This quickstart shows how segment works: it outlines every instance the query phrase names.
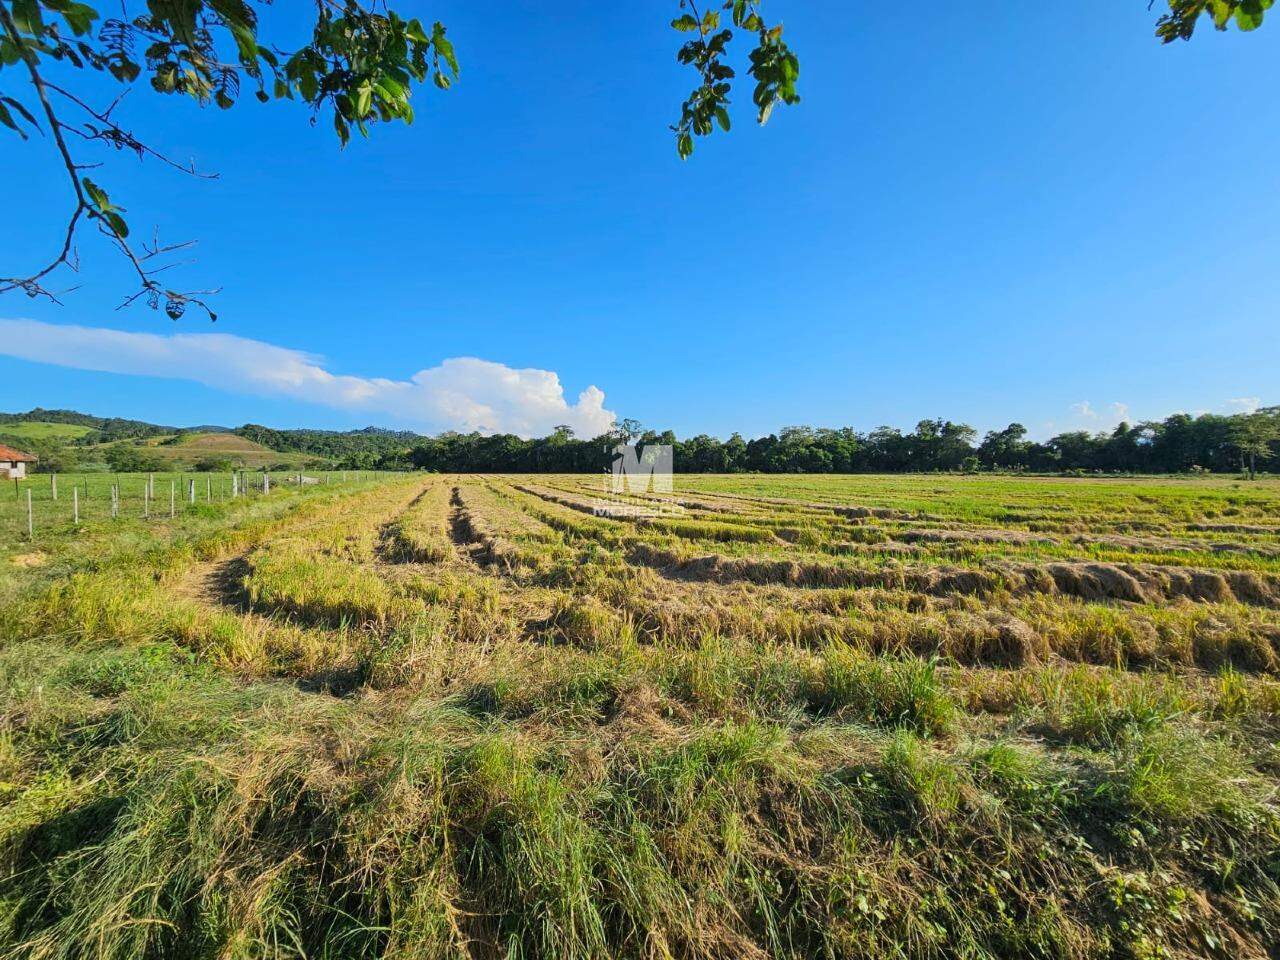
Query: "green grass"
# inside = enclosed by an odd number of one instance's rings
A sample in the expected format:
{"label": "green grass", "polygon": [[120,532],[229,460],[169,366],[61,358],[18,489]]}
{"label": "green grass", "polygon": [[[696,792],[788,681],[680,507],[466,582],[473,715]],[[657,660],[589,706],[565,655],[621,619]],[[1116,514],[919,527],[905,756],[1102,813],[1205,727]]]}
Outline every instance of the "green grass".
{"label": "green grass", "polygon": [[91,428],[83,425],[34,421],[16,421],[0,423],[0,435],[37,440],[72,440],[93,432]]}
{"label": "green grass", "polygon": [[[1044,481],[1031,479],[695,477],[677,480],[687,512],[661,521],[591,517],[592,478],[396,476],[334,482],[200,504],[160,517],[48,524],[35,544],[8,543],[0,566],[0,957],[645,958],[1022,957],[1121,958],[1266,956],[1280,936],[1280,814],[1275,743],[1280,735],[1280,608],[1263,595],[1215,594],[1216,576],[1266,578],[1280,487],[1218,481]],[[1089,597],[1044,588],[1052,564],[1140,569],[1199,589],[1124,600],[1104,577]],[[1199,539],[1199,552],[1112,540],[1110,560],[1093,553],[1099,537]],[[829,585],[810,578],[840,570],[875,580]],[[906,539],[920,530],[970,534],[967,539]],[[1018,535],[991,539],[990,532],[1053,536],[1053,551]]]}

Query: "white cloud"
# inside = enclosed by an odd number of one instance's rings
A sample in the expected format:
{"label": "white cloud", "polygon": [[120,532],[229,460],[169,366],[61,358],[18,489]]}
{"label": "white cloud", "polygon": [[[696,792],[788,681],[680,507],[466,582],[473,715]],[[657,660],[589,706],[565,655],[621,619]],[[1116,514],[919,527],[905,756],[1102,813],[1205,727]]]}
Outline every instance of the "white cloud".
{"label": "white cloud", "polygon": [[1107,404],[1105,410],[1097,409],[1090,400],[1083,400],[1070,405],[1071,417],[1063,429],[1072,430],[1086,430],[1092,432],[1109,432],[1115,429],[1121,422],[1131,422],[1131,412],[1128,404],[1116,401]]}
{"label": "white cloud", "polygon": [[190,333],[163,335],[0,318],[0,354],[60,366],[115,373],[190,380],[231,392],[290,398],[344,410],[387,415],[425,429],[514,433],[526,437],[548,434],[558,424],[569,424],[578,436],[592,437],[608,430],[616,416],[604,408],[604,393],[593,385],[580,393],[575,404],[568,403],[556,372],[531,368],[519,369],[471,357],[449,358],[404,380],[359,377],[328,372],[318,356],[260,341],[226,334]]}
{"label": "white cloud", "polygon": [[1261,397],[1239,397],[1226,401],[1226,406],[1233,411],[1247,413],[1253,413],[1257,411],[1261,405]]}

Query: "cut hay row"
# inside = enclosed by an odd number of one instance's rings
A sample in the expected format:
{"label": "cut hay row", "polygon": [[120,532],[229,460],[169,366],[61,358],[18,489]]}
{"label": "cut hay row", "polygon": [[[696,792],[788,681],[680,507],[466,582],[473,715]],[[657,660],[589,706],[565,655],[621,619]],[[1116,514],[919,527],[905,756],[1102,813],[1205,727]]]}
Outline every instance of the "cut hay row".
{"label": "cut hay row", "polygon": [[598,516],[584,501],[531,486],[527,483],[512,481],[508,487],[515,501],[525,510],[550,527],[567,536],[596,542],[607,548],[615,548],[634,536],[634,531],[621,521],[610,517]]}
{"label": "cut hay row", "polygon": [[1234,555],[1272,559],[1280,556],[1280,547],[1261,542],[1215,541],[1207,538],[1194,540],[1165,537],[1140,537],[1118,534],[1075,534],[1063,539],[1043,532],[993,529],[959,529],[899,530],[882,526],[879,531],[901,542],[916,544],[950,543],[1025,546],[1061,546],[1074,545],[1120,551],[1175,554],[1182,553],[1201,553]]}
{"label": "cut hay row", "polygon": [[449,557],[451,553],[448,519],[451,491],[450,486],[441,480],[433,480],[401,513],[383,526],[378,553],[382,558],[392,562],[425,563],[438,563]]}
{"label": "cut hay row", "polygon": [[[1219,626],[1223,616],[1211,621],[1164,617],[1156,624],[1148,614],[1107,608],[1079,607],[1070,603],[1026,609],[1015,596],[993,607],[997,586],[956,582],[890,580],[885,591],[861,578],[844,591],[829,586],[841,580],[827,575],[821,582],[829,588],[818,594],[738,579],[704,581],[694,578],[660,581],[616,570],[605,584],[588,584],[589,592],[603,610],[616,612],[640,635],[673,643],[711,634],[761,641],[813,644],[835,639],[875,653],[908,653],[948,657],[962,663],[1017,666],[1056,656],[1087,662],[1128,665],[1209,666],[1230,662],[1251,670],[1271,670],[1275,665],[1270,645],[1252,643],[1261,625]],[[936,607],[933,598],[985,596],[983,602],[959,607]],[[1057,595],[1071,601],[1073,593],[1107,598],[1108,592],[1101,586],[1091,591],[1069,585]],[[631,547],[644,541],[628,537]],[[912,589],[928,585],[929,594]]]}
{"label": "cut hay row", "polygon": [[298,622],[333,627],[382,628],[409,620],[421,611],[421,603],[404,595],[372,570],[379,541],[379,531],[413,504],[424,491],[423,484],[410,489],[391,485],[377,490],[323,526],[312,526],[289,537],[278,537],[252,551],[246,558],[245,590],[251,606]]}
{"label": "cut hay row", "polygon": [[522,572],[531,575],[546,571],[557,559],[563,557],[563,551],[555,549],[549,529],[517,510],[508,509],[500,505],[492,492],[477,484],[454,486],[452,493],[453,519],[456,540],[479,563],[491,565],[508,574]]}
{"label": "cut hay row", "polygon": [[1059,480],[1026,480],[1014,478],[876,477],[741,478],[692,476],[679,478],[683,493],[769,497],[792,500],[820,499],[829,502],[861,502],[910,514],[931,514],[952,525],[1006,526],[1023,524],[1043,532],[1085,532],[1102,530],[1164,532],[1186,529],[1189,525],[1224,524],[1266,527],[1275,534],[1276,505],[1269,491],[1225,483],[1193,485],[1178,481]]}
{"label": "cut hay row", "polygon": [[1243,571],[1096,563],[1050,563],[1038,565],[1013,565],[978,569],[923,567],[868,568],[780,559],[694,555],[641,542],[631,545],[629,556],[633,561],[658,568],[681,577],[719,582],[741,581],[811,587],[872,587],[909,590],[935,595],[956,593],[982,596],[1004,592],[1061,594],[1094,601],[1111,600],[1148,604],[1180,599],[1211,603],[1235,602],[1266,607],[1280,607],[1280,577]]}
{"label": "cut hay row", "polygon": [[831,513],[847,519],[874,519],[904,521],[935,521],[943,518],[922,512],[898,510],[893,508],[799,500],[789,498],[727,493],[721,492],[717,496],[732,501],[739,501],[795,511],[822,513]]}
{"label": "cut hay row", "polygon": [[734,542],[764,544],[777,544],[782,543],[772,530],[756,525],[743,525],[722,520],[708,520],[673,518],[658,516],[634,515],[621,511],[612,514],[610,506],[584,497],[520,483],[517,489],[561,506],[592,516],[607,516],[640,529],[675,536],[682,539],[713,542]]}
{"label": "cut hay row", "polygon": [[[913,556],[919,562],[950,563],[971,566],[987,561],[1070,562],[1211,567],[1226,570],[1239,569],[1267,573],[1280,552],[1275,545],[1150,537],[1132,538],[1116,534],[1059,536],[1030,530],[937,526],[933,520],[866,523],[833,518],[825,520],[816,514],[798,516],[780,508],[774,515],[712,515],[693,514],[686,518],[620,517],[638,528],[708,543],[753,543],[769,546],[793,545],[800,561],[819,559],[805,553],[864,556],[869,559]],[[573,484],[562,483],[539,487],[539,491],[580,512],[596,511],[602,501],[575,492]],[[613,499],[622,503],[653,504],[662,500],[624,494]],[[861,516],[866,512],[859,508],[853,512]]]}
{"label": "cut hay row", "polygon": [[605,496],[634,502],[677,506],[691,511],[722,515],[747,516],[767,519],[771,514],[756,504],[722,497],[704,496],[695,499],[685,495],[626,491],[619,493],[608,492],[598,479],[548,477],[543,479],[543,485],[550,489],[577,495]]}

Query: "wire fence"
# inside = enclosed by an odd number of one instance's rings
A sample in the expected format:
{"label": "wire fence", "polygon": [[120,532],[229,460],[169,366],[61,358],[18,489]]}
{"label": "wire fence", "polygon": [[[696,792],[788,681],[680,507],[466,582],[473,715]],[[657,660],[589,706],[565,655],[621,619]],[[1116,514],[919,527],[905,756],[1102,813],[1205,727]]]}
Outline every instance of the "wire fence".
{"label": "wire fence", "polygon": [[283,490],[355,483],[386,475],[374,470],[269,472],[248,471],[198,472],[36,474],[1,482],[9,487],[0,486],[0,529],[7,539],[39,540],[42,534],[61,532],[85,523],[114,520],[168,520],[192,510],[246,497],[270,496]]}

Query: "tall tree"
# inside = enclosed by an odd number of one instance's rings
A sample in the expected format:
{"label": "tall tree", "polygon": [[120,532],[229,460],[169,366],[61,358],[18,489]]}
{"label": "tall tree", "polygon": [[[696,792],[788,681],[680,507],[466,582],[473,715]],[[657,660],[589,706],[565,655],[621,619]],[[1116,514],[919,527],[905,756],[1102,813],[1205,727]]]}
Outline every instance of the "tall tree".
{"label": "tall tree", "polygon": [[1240,457],[1242,471],[1246,468],[1250,479],[1256,478],[1257,460],[1270,458],[1273,452],[1272,444],[1280,439],[1280,414],[1270,412],[1276,408],[1250,415],[1234,418],[1230,430],[1230,443]]}

